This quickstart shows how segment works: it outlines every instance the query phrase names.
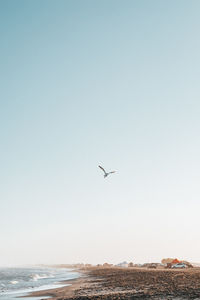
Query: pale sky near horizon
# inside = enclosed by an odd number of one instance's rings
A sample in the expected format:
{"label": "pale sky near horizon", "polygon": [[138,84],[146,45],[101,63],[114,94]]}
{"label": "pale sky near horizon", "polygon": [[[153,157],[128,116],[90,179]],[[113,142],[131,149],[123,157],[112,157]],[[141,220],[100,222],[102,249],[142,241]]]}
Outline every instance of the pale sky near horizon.
{"label": "pale sky near horizon", "polygon": [[[199,218],[200,206],[200,83],[200,35],[200,1],[171,0],[167,1],[153,0],[100,0],[69,1],[35,0],[0,0],[0,73],[1,78],[0,105],[0,265],[8,265],[42,263],[94,263],[130,261],[137,262],[159,261],[165,257],[176,257],[194,262],[200,262]],[[104,179],[99,164],[110,170],[117,170],[116,174]]]}

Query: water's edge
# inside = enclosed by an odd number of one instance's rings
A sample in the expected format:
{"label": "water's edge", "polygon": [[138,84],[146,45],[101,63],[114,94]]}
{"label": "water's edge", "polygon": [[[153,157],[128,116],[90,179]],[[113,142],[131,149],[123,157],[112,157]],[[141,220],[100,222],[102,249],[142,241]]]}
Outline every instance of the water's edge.
{"label": "water's edge", "polygon": [[[55,289],[65,287],[71,285],[67,282],[80,277],[80,273],[75,270],[64,268],[38,268],[36,267],[32,268],[0,268],[0,300],[8,300],[25,299],[26,296],[31,300],[40,300],[42,296],[33,296],[30,294],[37,292]],[[43,295],[41,299],[46,299],[50,298],[50,296]]]}

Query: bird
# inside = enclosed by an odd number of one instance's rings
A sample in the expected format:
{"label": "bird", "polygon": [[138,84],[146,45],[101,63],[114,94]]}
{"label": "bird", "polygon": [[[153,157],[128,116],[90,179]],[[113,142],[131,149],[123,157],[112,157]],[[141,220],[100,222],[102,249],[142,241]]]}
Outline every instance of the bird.
{"label": "bird", "polygon": [[114,173],[117,171],[106,172],[104,168],[103,167],[99,165],[98,167],[102,170],[103,170],[104,174],[104,178],[105,178],[110,174]]}

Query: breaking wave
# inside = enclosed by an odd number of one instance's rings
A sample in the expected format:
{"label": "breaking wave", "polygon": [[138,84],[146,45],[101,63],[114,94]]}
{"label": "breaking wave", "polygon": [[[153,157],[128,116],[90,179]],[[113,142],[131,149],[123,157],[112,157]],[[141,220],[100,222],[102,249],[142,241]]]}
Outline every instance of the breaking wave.
{"label": "breaking wave", "polygon": [[20,282],[16,280],[12,280],[14,281],[10,281],[10,283],[15,285],[16,284]]}
{"label": "breaking wave", "polygon": [[35,275],[31,275],[31,279],[34,281],[40,280],[41,279],[54,278],[55,276],[48,274],[50,275],[44,274],[33,274]]}
{"label": "breaking wave", "polygon": [[66,280],[75,278],[79,277],[79,274],[68,269],[62,268],[29,267],[25,268],[0,268],[0,300],[8,300],[13,299],[14,295],[25,295],[23,294],[32,291],[58,287],[63,286],[62,281],[65,281],[64,285],[66,285]]}

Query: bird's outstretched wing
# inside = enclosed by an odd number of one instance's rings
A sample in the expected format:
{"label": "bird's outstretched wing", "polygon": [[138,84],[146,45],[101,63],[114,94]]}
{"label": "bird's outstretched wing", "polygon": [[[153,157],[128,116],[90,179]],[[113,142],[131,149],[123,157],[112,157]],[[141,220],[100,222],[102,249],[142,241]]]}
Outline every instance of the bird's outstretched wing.
{"label": "bird's outstretched wing", "polygon": [[112,171],[110,172],[108,173],[110,174],[115,173],[117,171]]}
{"label": "bird's outstretched wing", "polygon": [[102,169],[105,174],[106,174],[106,172],[103,167],[102,168],[99,164],[99,168]]}

